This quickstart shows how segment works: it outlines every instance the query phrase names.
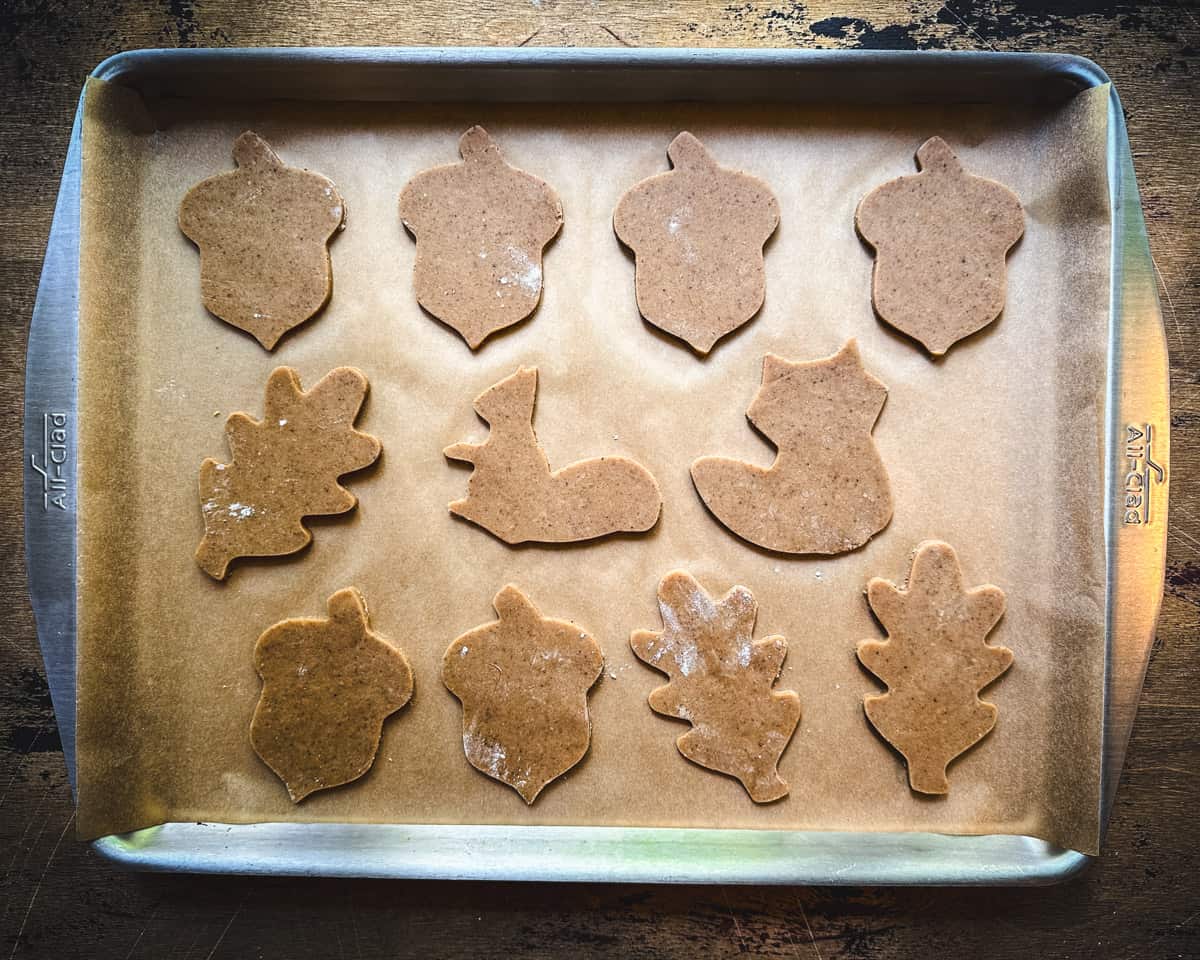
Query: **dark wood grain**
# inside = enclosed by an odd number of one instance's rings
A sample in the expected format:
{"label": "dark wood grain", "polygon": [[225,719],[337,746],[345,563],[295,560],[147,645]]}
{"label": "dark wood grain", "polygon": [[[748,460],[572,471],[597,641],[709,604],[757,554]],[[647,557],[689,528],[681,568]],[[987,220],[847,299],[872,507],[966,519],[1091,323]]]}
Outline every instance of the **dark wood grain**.
{"label": "dark wood grain", "polygon": [[[0,323],[0,441],[0,606],[0,956],[113,958],[372,957],[733,956],[888,958],[919,956],[1155,958],[1200,956],[1200,831],[1197,827],[1200,699],[1200,442],[1200,162],[1200,24],[1193,6],[1080,0],[1042,5],[1010,0],[855,4],[851,14],[824,3],[783,0],[680,3],[447,0],[400,4],[341,1],[279,3],[9,0],[0,7]],[[954,890],[683,888],[320,881],[138,876],[118,873],[71,837],[72,806],[26,595],[20,513],[22,479],[20,437],[25,340],[58,180],[81,82],[94,63],[119,50],[149,45],[394,44],[736,45],[1043,50],[1091,56],[1111,74],[1123,98],[1157,267],[1171,351],[1173,472],[1168,583],[1159,633],[1103,856],[1083,878],[1043,890]]]}

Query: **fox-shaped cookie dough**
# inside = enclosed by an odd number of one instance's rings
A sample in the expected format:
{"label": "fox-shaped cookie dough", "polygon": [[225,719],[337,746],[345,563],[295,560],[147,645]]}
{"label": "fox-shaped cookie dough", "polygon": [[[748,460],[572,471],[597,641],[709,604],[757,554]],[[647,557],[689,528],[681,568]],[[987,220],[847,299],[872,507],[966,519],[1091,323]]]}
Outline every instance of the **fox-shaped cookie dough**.
{"label": "fox-shaped cookie dough", "polygon": [[769,353],[764,359],[761,387],[747,411],[750,422],[779,449],[769,469],[731,458],[703,457],[694,462],[691,472],[695,486],[711,512],[736,535],[767,549],[796,554],[837,554],[859,547],[887,525],[892,515],[892,501],[886,472],[870,433],[886,399],[887,387],[864,370],[856,342],[852,339],[835,355],[811,362],[792,362]]}
{"label": "fox-shaped cookie dough", "polygon": [[637,462],[621,457],[603,457],[580,461],[552,472],[531,424],[537,387],[537,368],[523,368],[486,390],[474,402],[475,411],[490,425],[490,434],[483,444],[456,443],[443,450],[446,457],[473,463],[474,469],[468,483],[468,497],[450,504],[451,512],[481,526],[508,543],[582,541],[617,532],[643,532],[656,525],[661,506],[661,495],[655,478]]}

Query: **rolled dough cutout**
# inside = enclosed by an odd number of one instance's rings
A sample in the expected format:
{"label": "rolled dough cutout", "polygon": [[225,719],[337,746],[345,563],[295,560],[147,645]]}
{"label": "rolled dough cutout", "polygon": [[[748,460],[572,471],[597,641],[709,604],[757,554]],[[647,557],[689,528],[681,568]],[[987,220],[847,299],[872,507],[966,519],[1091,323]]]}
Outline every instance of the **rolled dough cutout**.
{"label": "rolled dough cutout", "polygon": [[655,526],[661,509],[661,493],[653,476],[637,462],[621,457],[606,456],[577,462],[552,472],[532,426],[538,369],[522,367],[478,396],[473,404],[477,414],[491,426],[485,443],[456,443],[444,449],[445,457],[474,464],[466,498],[449,504],[449,511],[482,527],[508,543],[582,541],[618,532],[643,532]]}
{"label": "rolled dough cutout", "polygon": [[286,332],[317,314],[328,302],[332,293],[332,269],[327,243],[345,225],[345,202],[331,180],[319,174],[285,165],[262,137],[248,131],[238,136],[232,152],[238,169],[205,179],[188,191],[179,208],[179,228],[200,250],[201,296],[206,309],[222,320],[253,335],[266,350],[271,350]]}
{"label": "rolled dough cutout", "polygon": [[588,691],[599,678],[604,660],[598,644],[574,623],[544,617],[523,592],[510,583],[492,601],[500,619],[468,631],[452,643],[443,658],[443,680],[448,689],[463,703],[463,748],[468,761],[479,771],[513,788],[531,805],[546,785],[576,765],[589,749],[591,730],[587,701]]}
{"label": "rolled dough cutout", "polygon": [[258,422],[243,412],[230,415],[224,427],[232,457],[229,464],[206,458],[200,468],[199,491],[205,534],[195,554],[199,566],[214,579],[224,579],[233,558],[279,556],[302,550],[312,539],[303,517],[344,513],[356,507],[357,498],[337,482],[342,475],[365,468],[376,460],[382,448],[377,438],[353,428],[369,384],[361,372],[351,367],[337,367],[305,393],[295,369],[280,366],[268,378],[263,419]]}
{"label": "rolled dough cutout", "polygon": [[905,589],[879,577],[868,582],[868,602],[889,636],[885,641],[868,640],[858,643],[857,656],[865,667],[889,687],[886,693],[865,696],[864,708],[871,725],[906,759],[912,790],[928,794],[945,794],[950,789],[945,770],[951,761],[985,737],[995,726],[998,711],[995,705],[980,700],[978,693],[1005,672],[1014,660],[1012,650],[986,643],[986,636],[1002,616],[1006,597],[998,587],[986,585],[964,590],[963,575],[954,549],[942,541],[924,541],[917,547]]}
{"label": "rolled dough cutout", "polygon": [[748,410],[748,419],[779,451],[769,469],[731,458],[702,457],[690,469],[695,487],[713,515],[737,535],[764,548],[792,554],[838,554],[860,547],[889,523],[893,511],[888,477],[870,433],[886,398],[887,388],[863,368],[856,342],[852,339],[835,355],[815,361],[794,362],[769,354],[764,358],[762,384]]}
{"label": "rolled dough cutout", "polygon": [[719,166],[700,141],[689,132],[681,132],[667,148],[673,169],[639,182],[621,198],[612,221],[619,240],[635,252],[635,287],[639,311],[649,323],[687,342],[697,354],[706,355],[720,339],[750,320],[761,309],[765,296],[764,245],[779,224],[779,204],[767,184],[756,177]]}
{"label": "rolled dough cutout", "polygon": [[778,800],[790,790],[776,767],[800,720],[801,708],[795,691],[772,689],[780,674],[788,645],[781,635],[752,640],[758,605],[748,588],[735,586],[716,602],[687,572],[674,571],[662,579],[658,592],[663,631],[635,631],[630,642],[637,657],[671,678],[669,683],[654,690],[649,697],[650,708],[663,715],[688,721],[693,728],[676,740],[680,753],[699,765],[737,778],[755,803]]}
{"label": "rolled dough cutout", "polygon": [[358,779],[372,767],[379,745],[383,721],[408,703],[413,693],[413,674],[402,651],[370,630],[365,602],[354,587],[340,590],[328,599],[328,619],[287,619],[263,632],[255,647],[255,667],[264,684],[250,727],[251,744],[258,755],[284,783],[294,804],[315,791],[335,787]]}
{"label": "rolled dough cutout", "polygon": [[472,350],[478,348],[488,336],[528,317],[539,304],[543,286],[542,251],[560,230],[563,220],[560,198],[545,182],[506,163],[494,141],[480,125],[467,130],[458,141],[463,162],[436,167],[418,174],[400,192],[400,219],[417,243],[413,282],[420,306],[460,334]]}
{"label": "rolled dough cutout", "polygon": [[1006,254],[1024,232],[1024,214],[1017,195],[998,182],[969,174],[943,139],[934,136],[917,150],[918,174],[899,177],[877,187],[862,200],[856,212],[856,226],[863,239],[876,250],[871,293],[876,311],[885,322],[921,343],[933,356],[941,356],[955,343],[993,322],[1003,310],[1006,296]]}

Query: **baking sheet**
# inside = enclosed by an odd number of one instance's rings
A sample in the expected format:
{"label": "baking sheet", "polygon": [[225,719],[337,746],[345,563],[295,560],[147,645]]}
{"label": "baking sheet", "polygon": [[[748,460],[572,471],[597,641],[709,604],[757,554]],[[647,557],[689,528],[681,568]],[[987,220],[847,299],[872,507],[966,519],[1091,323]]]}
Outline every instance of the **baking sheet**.
{"label": "baking sheet", "polygon": [[[93,81],[86,92],[81,267],[80,427],[79,832],[88,837],[174,820],[612,824],[1028,834],[1092,854],[1098,845],[1104,647],[1101,470],[1109,241],[1105,164],[1106,86],[1085,92],[1065,107],[923,107],[900,110],[655,106],[443,106],[154,101]],[[868,368],[891,388],[874,435],[893,482],[894,521],[864,549],[835,559],[775,556],[738,541],[710,518],[691,486],[688,465],[709,452],[769,463],[771,452],[744,420],[767,350],[798,360],[829,354],[855,335]],[[995,732],[951,767],[952,794],[932,800],[909,793],[902,763],[863,720],[861,698],[878,687],[856,664],[856,640],[880,635],[861,593],[871,575],[903,579],[912,547],[932,536],[956,545],[970,583],[993,581],[1008,592],[1008,612],[990,638],[1015,650],[1016,664],[987,694],[1001,711]],[[384,441],[380,465],[349,480],[361,503],[350,517],[313,521],[315,544],[294,558],[243,564],[224,585],[209,581],[191,559],[202,530],[194,483],[201,459],[226,456],[223,421],[234,409],[260,415],[265,377],[279,363],[298,367],[306,387],[338,363],[359,366],[373,386],[360,426]],[[1010,255],[1008,303],[1002,320],[935,362],[874,319],[869,300],[870,254],[853,233],[853,206],[872,185],[911,170],[914,148],[934,132],[946,136],[970,169],[1010,185],[1026,205],[1026,235]],[[767,305],[754,321],[701,360],[638,318],[631,260],[612,236],[611,211],[627,186],[666,167],[665,146],[684,127],[700,135],[721,162],[766,177],[781,201],[782,226],[767,248]],[[737,783],[682,760],[673,743],[686,726],[651,714],[644,697],[664,679],[632,657],[629,631],[659,627],[654,588],[664,572],[685,567],[715,593],[743,582],[760,601],[758,635],[785,634],[790,649],[779,687],[797,690],[805,713],[780,766],[792,794],[770,807],[753,806]],[[396,216],[397,191],[418,170],[454,159],[458,134],[482,121],[512,162],[549,181],[564,200],[565,230],[547,252],[545,300],[533,318],[472,354],[454,333],[421,312],[409,287],[415,247]],[[197,252],[176,228],[175,208],[191,183],[230,166],[230,143],[246,127],[263,134],[287,161],[331,176],[347,200],[349,227],[332,245],[335,291],[331,307],[268,354],[200,306]],[[247,729],[259,689],[251,654],[259,632],[285,616],[323,614],[326,596],[353,583],[368,597],[374,629],[402,645],[417,675],[413,703],[387,724],[375,769],[355,785],[313,796],[297,808],[249,747]],[[477,774],[461,756],[459,703],[439,683],[440,655],[458,634],[493,617],[490,597],[507,581],[524,587],[546,615],[575,619],[600,641],[608,666],[591,699],[594,732],[590,755],[528,809],[513,791]],[[563,547],[510,547],[447,514],[446,503],[463,495],[467,472],[443,460],[443,445],[485,436],[470,399],[523,362],[541,368],[536,428],[553,466],[612,451],[639,459],[664,489],[664,516],[652,534]]]}

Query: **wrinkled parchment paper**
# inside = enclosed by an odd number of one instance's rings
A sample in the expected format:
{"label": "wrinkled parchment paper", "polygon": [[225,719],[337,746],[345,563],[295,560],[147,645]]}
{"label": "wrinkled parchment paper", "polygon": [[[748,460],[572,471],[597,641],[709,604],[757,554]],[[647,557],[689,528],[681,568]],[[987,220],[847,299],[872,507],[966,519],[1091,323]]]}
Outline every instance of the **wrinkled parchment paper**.
{"label": "wrinkled parchment paper", "polygon": [[[443,106],[158,101],[92,81],[87,91],[84,145],[80,408],[78,823],[85,838],[169,821],[352,821],[642,825],[1028,834],[1087,852],[1097,851],[1104,659],[1101,465],[1109,242],[1105,164],[1106,87],[1083,93],[1066,106],[885,109],[671,106]],[[773,453],[743,417],[758,386],[765,351],[803,360],[830,354],[856,336],[867,368],[891,389],[875,433],[896,499],[892,524],[860,551],[832,559],[775,556],[738,541],[707,514],[688,477],[695,457],[720,453],[767,465]],[[910,552],[924,538],[945,538],[958,549],[969,585],[992,581],[1008,593],[1008,610],[990,639],[1014,649],[1017,662],[985,695],[1000,708],[994,733],[952,765],[950,796],[934,800],[910,793],[902,761],[867,725],[861,698],[879,687],[855,660],[856,641],[881,635],[862,594],[869,577],[905,578]],[[314,545],[292,558],[240,564],[226,583],[210,581],[192,560],[202,529],[195,479],[203,457],[228,458],[223,423],[233,410],[261,416],[266,375],[282,363],[298,368],[306,388],[339,363],[360,367],[372,385],[360,426],[384,442],[381,463],[348,481],[361,503],[349,516],[313,521]],[[944,135],[971,171],[1003,181],[1024,201],[1026,234],[1009,256],[1008,306],[998,322],[936,362],[874,318],[869,298],[871,254],[853,231],[854,205],[873,185],[913,170],[914,149],[929,135]],[[783,222],[766,249],[767,301],[759,316],[702,360],[638,318],[631,259],[614,238],[610,216],[624,189],[667,167],[666,144],[683,128],[698,134],[721,163],[765,177],[779,196]],[[715,595],[740,582],[758,597],[758,636],[783,633],[790,646],[779,687],[798,691],[804,715],[780,766],[791,796],[756,807],[736,782],[684,761],[673,742],[687,727],[651,713],[645,696],[666,679],[635,660],[627,642],[634,628],[659,629],[655,585],[672,568],[688,569]],[[348,202],[348,229],[333,241],[334,296],[328,309],[268,353],[201,307],[197,252],[176,227],[177,205],[192,183],[231,166],[231,141],[247,127],[267,137],[285,161],[332,177]],[[421,311],[410,288],[415,246],[398,221],[397,192],[418,170],[455,160],[458,134],[483,122],[511,162],[550,182],[563,198],[566,226],[545,257],[545,298],[535,316],[472,353],[457,335]],[[375,768],[359,782],[291,805],[281,784],[251,750],[247,730],[260,687],[251,656],[259,632],[287,616],[324,616],[326,597],[349,584],[364,592],[375,630],[403,647],[416,673],[414,700],[386,725]],[[590,754],[528,809],[515,792],[472,770],[462,755],[460,706],[439,681],[440,657],[455,636],[494,617],[490,599],[508,581],[525,589],[546,615],[575,620],[599,640],[608,663],[590,699],[594,731]],[[662,520],[650,534],[569,546],[513,548],[447,513],[469,474],[441,456],[444,445],[486,436],[470,400],[523,363],[540,367],[536,429],[553,466],[608,452],[634,457],[656,474],[665,498]]]}

